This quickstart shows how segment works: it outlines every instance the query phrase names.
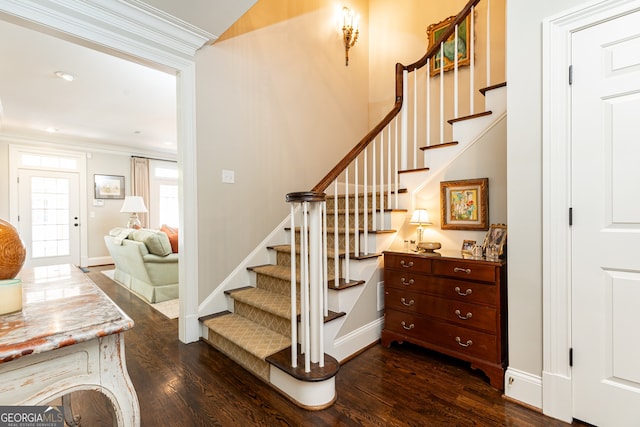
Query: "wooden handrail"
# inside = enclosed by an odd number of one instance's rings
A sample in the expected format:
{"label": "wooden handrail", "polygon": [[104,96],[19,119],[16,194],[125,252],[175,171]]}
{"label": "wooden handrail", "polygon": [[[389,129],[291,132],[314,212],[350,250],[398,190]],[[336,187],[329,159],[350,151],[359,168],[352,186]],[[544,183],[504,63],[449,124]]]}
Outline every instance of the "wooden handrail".
{"label": "wooden handrail", "polygon": [[433,45],[429,47],[425,55],[417,61],[407,66],[397,63],[395,73],[396,82],[395,87],[395,102],[390,112],[347,153],[343,159],[310,191],[317,192],[324,192],[331,183],[337,179],[340,175],[376,137],[399,113],[403,104],[403,74],[404,70],[413,71],[426,65],[428,59],[433,57],[437,52],[441,43],[449,38],[455,31],[455,26],[460,24],[464,20],[471,10],[481,0],[470,0]]}

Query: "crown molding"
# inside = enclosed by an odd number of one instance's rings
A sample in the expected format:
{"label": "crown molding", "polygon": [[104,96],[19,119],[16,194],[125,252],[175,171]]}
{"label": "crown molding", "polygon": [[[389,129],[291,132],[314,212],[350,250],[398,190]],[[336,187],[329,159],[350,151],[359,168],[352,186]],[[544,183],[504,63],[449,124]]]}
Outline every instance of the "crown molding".
{"label": "crown molding", "polygon": [[[145,4],[138,0],[113,0],[96,2],[89,0],[4,0],[0,5],[0,11],[30,21],[38,23],[46,22],[48,27],[88,40],[126,52],[135,52],[136,55],[155,62],[166,62],[167,54],[171,54],[177,63],[191,59],[202,46],[216,39],[216,37],[185,22]],[[161,57],[165,61],[158,61]]]}

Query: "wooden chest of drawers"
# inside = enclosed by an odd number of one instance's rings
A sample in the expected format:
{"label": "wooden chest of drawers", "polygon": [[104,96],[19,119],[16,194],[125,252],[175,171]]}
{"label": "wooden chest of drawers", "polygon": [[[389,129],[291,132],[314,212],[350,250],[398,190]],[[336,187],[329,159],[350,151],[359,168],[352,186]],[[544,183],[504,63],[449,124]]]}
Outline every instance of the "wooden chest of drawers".
{"label": "wooden chest of drawers", "polygon": [[400,343],[406,341],[444,353],[469,362],[472,368],[481,370],[489,377],[491,385],[501,390],[504,388],[504,370],[507,364],[506,265],[504,261],[490,261],[483,259],[465,258],[458,252],[447,255],[430,255],[402,252],[384,252],[385,324],[382,333],[382,344],[389,347],[394,340]]}

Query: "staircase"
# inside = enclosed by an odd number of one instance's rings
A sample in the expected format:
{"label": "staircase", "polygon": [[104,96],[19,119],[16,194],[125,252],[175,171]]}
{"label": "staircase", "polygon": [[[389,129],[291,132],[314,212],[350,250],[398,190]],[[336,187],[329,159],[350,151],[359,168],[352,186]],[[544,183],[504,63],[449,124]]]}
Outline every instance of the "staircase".
{"label": "staircase", "polygon": [[[413,130],[413,148],[407,123],[420,121],[415,108],[411,118],[408,74],[424,67],[467,15],[473,14],[478,0],[471,0],[422,59],[408,66],[396,65],[396,102],[391,112],[355,146],[353,150],[309,192],[288,194],[292,212],[201,306],[210,314],[200,317],[203,339],[304,408],[314,410],[325,408],[336,400],[335,379],[340,363],[379,339],[382,320],[379,315],[382,252],[397,243],[398,233],[405,223],[414,193],[429,184],[433,176],[444,170],[506,115],[506,84],[492,85],[480,91],[486,98],[486,110],[476,114],[471,105],[468,117],[457,117],[457,102],[454,119],[450,120],[452,141],[441,140],[430,144],[430,132],[425,132],[427,145],[418,147],[418,132]],[[361,317],[370,318],[349,334],[339,335],[348,318],[352,323]],[[362,306],[362,300],[371,301],[371,295],[377,296],[378,307]],[[417,96],[417,83],[414,79],[414,100]],[[444,96],[441,92],[440,103],[443,112]]]}

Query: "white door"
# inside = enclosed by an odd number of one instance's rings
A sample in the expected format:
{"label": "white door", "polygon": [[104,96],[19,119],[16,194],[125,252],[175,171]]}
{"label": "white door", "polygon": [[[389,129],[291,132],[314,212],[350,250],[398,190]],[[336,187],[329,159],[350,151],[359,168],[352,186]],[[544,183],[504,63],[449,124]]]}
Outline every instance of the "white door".
{"label": "white door", "polygon": [[19,169],[18,174],[19,179],[18,202],[19,220],[18,224],[19,232],[27,248],[27,256],[24,267],[32,267],[59,264],[69,264],[80,265],[80,233],[79,210],[79,178],[78,173],[23,169]]}
{"label": "white door", "polygon": [[572,238],[572,325],[574,418],[602,427],[640,426],[640,11],[576,32],[572,37],[573,84],[572,89],[572,199],[573,215]]}

